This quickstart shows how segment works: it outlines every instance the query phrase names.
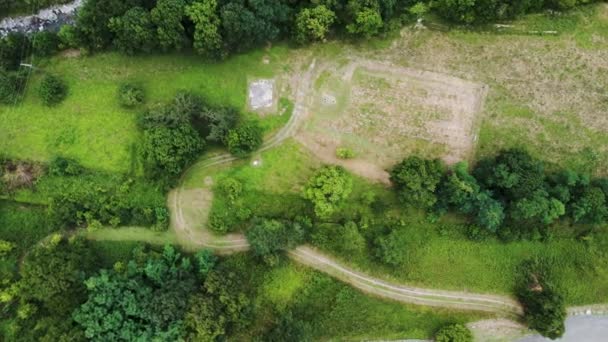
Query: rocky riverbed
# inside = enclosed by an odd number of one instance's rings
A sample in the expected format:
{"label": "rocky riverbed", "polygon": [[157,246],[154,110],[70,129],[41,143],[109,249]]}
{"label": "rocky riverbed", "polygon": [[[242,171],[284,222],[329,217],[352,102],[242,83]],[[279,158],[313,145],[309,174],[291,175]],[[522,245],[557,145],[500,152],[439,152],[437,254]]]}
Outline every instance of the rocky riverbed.
{"label": "rocky riverbed", "polygon": [[11,17],[5,18],[0,21],[0,37],[6,36],[9,32],[20,32],[28,34],[45,30],[58,31],[61,25],[73,22],[76,13],[79,8],[83,4],[84,0],[75,0],[66,4],[53,6],[39,11],[38,13],[31,15],[16,17]]}

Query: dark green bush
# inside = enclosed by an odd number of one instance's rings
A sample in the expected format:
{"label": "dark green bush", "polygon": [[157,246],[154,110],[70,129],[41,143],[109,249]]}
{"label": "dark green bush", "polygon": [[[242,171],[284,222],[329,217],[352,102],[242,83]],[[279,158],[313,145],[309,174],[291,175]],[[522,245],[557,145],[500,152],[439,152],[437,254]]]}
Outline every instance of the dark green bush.
{"label": "dark green bush", "polygon": [[36,32],[32,37],[32,42],[33,54],[36,56],[40,56],[45,57],[50,56],[56,53],[58,49],[60,41],[56,33],[51,32],[47,31]]}
{"label": "dark green bush", "polygon": [[25,90],[25,86],[27,78],[27,70],[17,71],[13,71],[7,72],[0,70],[0,103],[10,105],[18,104],[22,99]]}
{"label": "dark green bush", "polygon": [[60,78],[56,76],[52,75],[46,75],[42,80],[38,89],[38,94],[42,101],[45,105],[50,106],[58,104],[64,100],[67,96],[68,88],[64,81]]}
{"label": "dark green bush", "polygon": [[436,334],[435,337],[435,342],[473,342],[473,336],[470,330],[465,326],[461,324],[453,324],[442,327]]}
{"label": "dark green bush", "polygon": [[228,148],[231,153],[237,156],[246,156],[260,147],[263,141],[263,130],[257,121],[252,120],[243,123],[228,132],[227,141]]}
{"label": "dark green bush", "polygon": [[0,70],[17,70],[20,64],[26,56],[30,48],[30,41],[28,37],[21,33],[11,33],[0,40]]}
{"label": "dark green bush", "polygon": [[51,159],[48,169],[48,174],[55,176],[74,176],[82,174],[84,171],[84,169],[76,160],[68,158],[58,156]]}
{"label": "dark green bush", "polygon": [[522,274],[521,279],[518,285],[517,295],[524,308],[525,319],[530,328],[537,330],[541,335],[554,339],[561,337],[565,331],[565,327],[564,322],[567,314],[563,297],[551,282],[551,275],[548,273],[551,268],[546,259],[533,259],[523,263],[521,269]]}
{"label": "dark green bush", "polygon": [[117,95],[119,104],[124,107],[131,108],[143,104],[145,100],[145,94],[144,90],[141,86],[131,83],[124,83],[119,86]]}

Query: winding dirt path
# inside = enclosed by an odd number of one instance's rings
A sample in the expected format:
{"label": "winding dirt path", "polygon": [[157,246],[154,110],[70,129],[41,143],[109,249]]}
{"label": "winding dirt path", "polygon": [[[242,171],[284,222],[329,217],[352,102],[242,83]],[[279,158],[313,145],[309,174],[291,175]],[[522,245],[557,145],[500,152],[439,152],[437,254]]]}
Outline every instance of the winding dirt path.
{"label": "winding dirt path", "polygon": [[[522,315],[522,308],[516,301],[508,297],[432,289],[418,288],[395,284],[369,276],[341,264],[330,257],[308,246],[301,246],[289,252],[289,256],[296,261],[332,276],[372,295],[401,302],[423,305],[490,312],[509,317],[516,317]],[[184,192],[193,190],[184,189],[183,183],[169,194],[168,203],[172,213],[171,225],[175,232],[180,242],[192,246],[214,249],[217,253],[228,254],[248,250],[249,245],[244,235],[240,234],[232,234],[219,236],[211,232],[203,226],[196,227],[200,222],[188,222],[184,210]],[[319,72],[315,68],[316,64],[314,60],[303,75],[296,91],[296,97],[294,109],[292,116],[286,125],[274,136],[262,145],[259,152],[268,150],[278,145],[295,134],[300,124],[307,115],[307,93],[311,88],[313,76]],[[195,166],[199,170],[231,162],[238,159],[228,154],[221,154],[199,161]],[[196,189],[200,198],[212,199],[211,189]]]}

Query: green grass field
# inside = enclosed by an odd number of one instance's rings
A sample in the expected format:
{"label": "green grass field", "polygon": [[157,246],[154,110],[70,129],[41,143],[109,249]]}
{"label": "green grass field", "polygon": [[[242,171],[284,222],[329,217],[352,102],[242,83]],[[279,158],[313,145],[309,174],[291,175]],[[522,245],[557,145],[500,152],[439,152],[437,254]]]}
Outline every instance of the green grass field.
{"label": "green grass field", "polygon": [[417,286],[490,293],[512,294],[519,274],[518,268],[523,261],[535,257],[544,257],[549,259],[555,283],[563,293],[568,305],[578,305],[604,302],[608,296],[608,254],[596,251],[604,242],[599,242],[595,245],[569,238],[555,238],[549,242],[531,241],[521,241],[504,243],[492,238],[478,242],[467,239],[464,233],[465,227],[448,219],[436,224],[427,222],[424,216],[413,211],[409,211],[399,216],[406,226],[398,228],[400,233],[407,237],[401,247],[407,251],[407,261],[403,266],[393,267],[382,264],[376,256],[375,249],[370,246],[361,254],[350,253],[345,254],[329,251],[343,261],[371,274]]}
{"label": "green grass field", "polygon": [[[78,58],[56,57],[49,60],[38,61],[37,66],[40,70],[33,73],[23,104],[14,107],[0,106],[0,150],[9,157],[45,161],[56,154],[76,158],[87,168],[117,172],[130,171],[134,156],[134,147],[138,139],[138,131],[135,121],[137,112],[143,109],[126,110],[120,107],[116,100],[117,86],[124,81],[132,81],[141,84],[146,89],[147,105],[167,101],[179,90],[191,90],[199,93],[212,103],[233,106],[245,111],[248,77],[271,77],[284,68],[289,52],[286,47],[279,46],[266,51],[259,50],[233,57],[221,63],[209,63],[194,55],[165,55],[128,57],[115,53],[107,53]],[[38,83],[45,72],[63,76],[69,85],[69,94],[66,100],[57,106],[49,108],[42,105],[36,94]],[[265,128],[272,129],[281,123],[287,115],[276,118],[270,115],[268,123],[263,123]],[[269,65],[262,62],[263,56],[269,56]]]}
{"label": "green grass field", "polygon": [[230,264],[236,264],[238,268],[245,270],[248,275],[244,280],[255,293],[255,320],[253,326],[233,337],[237,340],[247,340],[254,336],[259,336],[270,323],[289,313],[307,323],[310,328],[310,333],[315,340],[337,340],[341,341],[356,340],[413,338],[430,339],[438,328],[448,323],[459,322],[463,323],[489,317],[483,314],[433,309],[390,302],[367,296],[325,275],[302,266],[286,261],[281,262],[278,266],[271,268],[258,262],[252,263],[251,257],[246,255],[233,256]]}

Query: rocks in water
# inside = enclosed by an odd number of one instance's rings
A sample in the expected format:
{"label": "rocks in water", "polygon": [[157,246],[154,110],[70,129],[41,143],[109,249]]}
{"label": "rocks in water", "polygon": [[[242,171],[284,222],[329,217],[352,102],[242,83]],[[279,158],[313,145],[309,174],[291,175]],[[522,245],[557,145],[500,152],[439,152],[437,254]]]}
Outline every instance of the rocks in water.
{"label": "rocks in water", "polygon": [[3,37],[12,32],[19,32],[29,34],[45,30],[54,31],[58,31],[63,24],[68,24],[73,22],[77,11],[82,5],[84,0],[75,0],[66,4],[53,6],[42,10],[35,14],[26,16],[5,18],[0,21],[0,37]]}

